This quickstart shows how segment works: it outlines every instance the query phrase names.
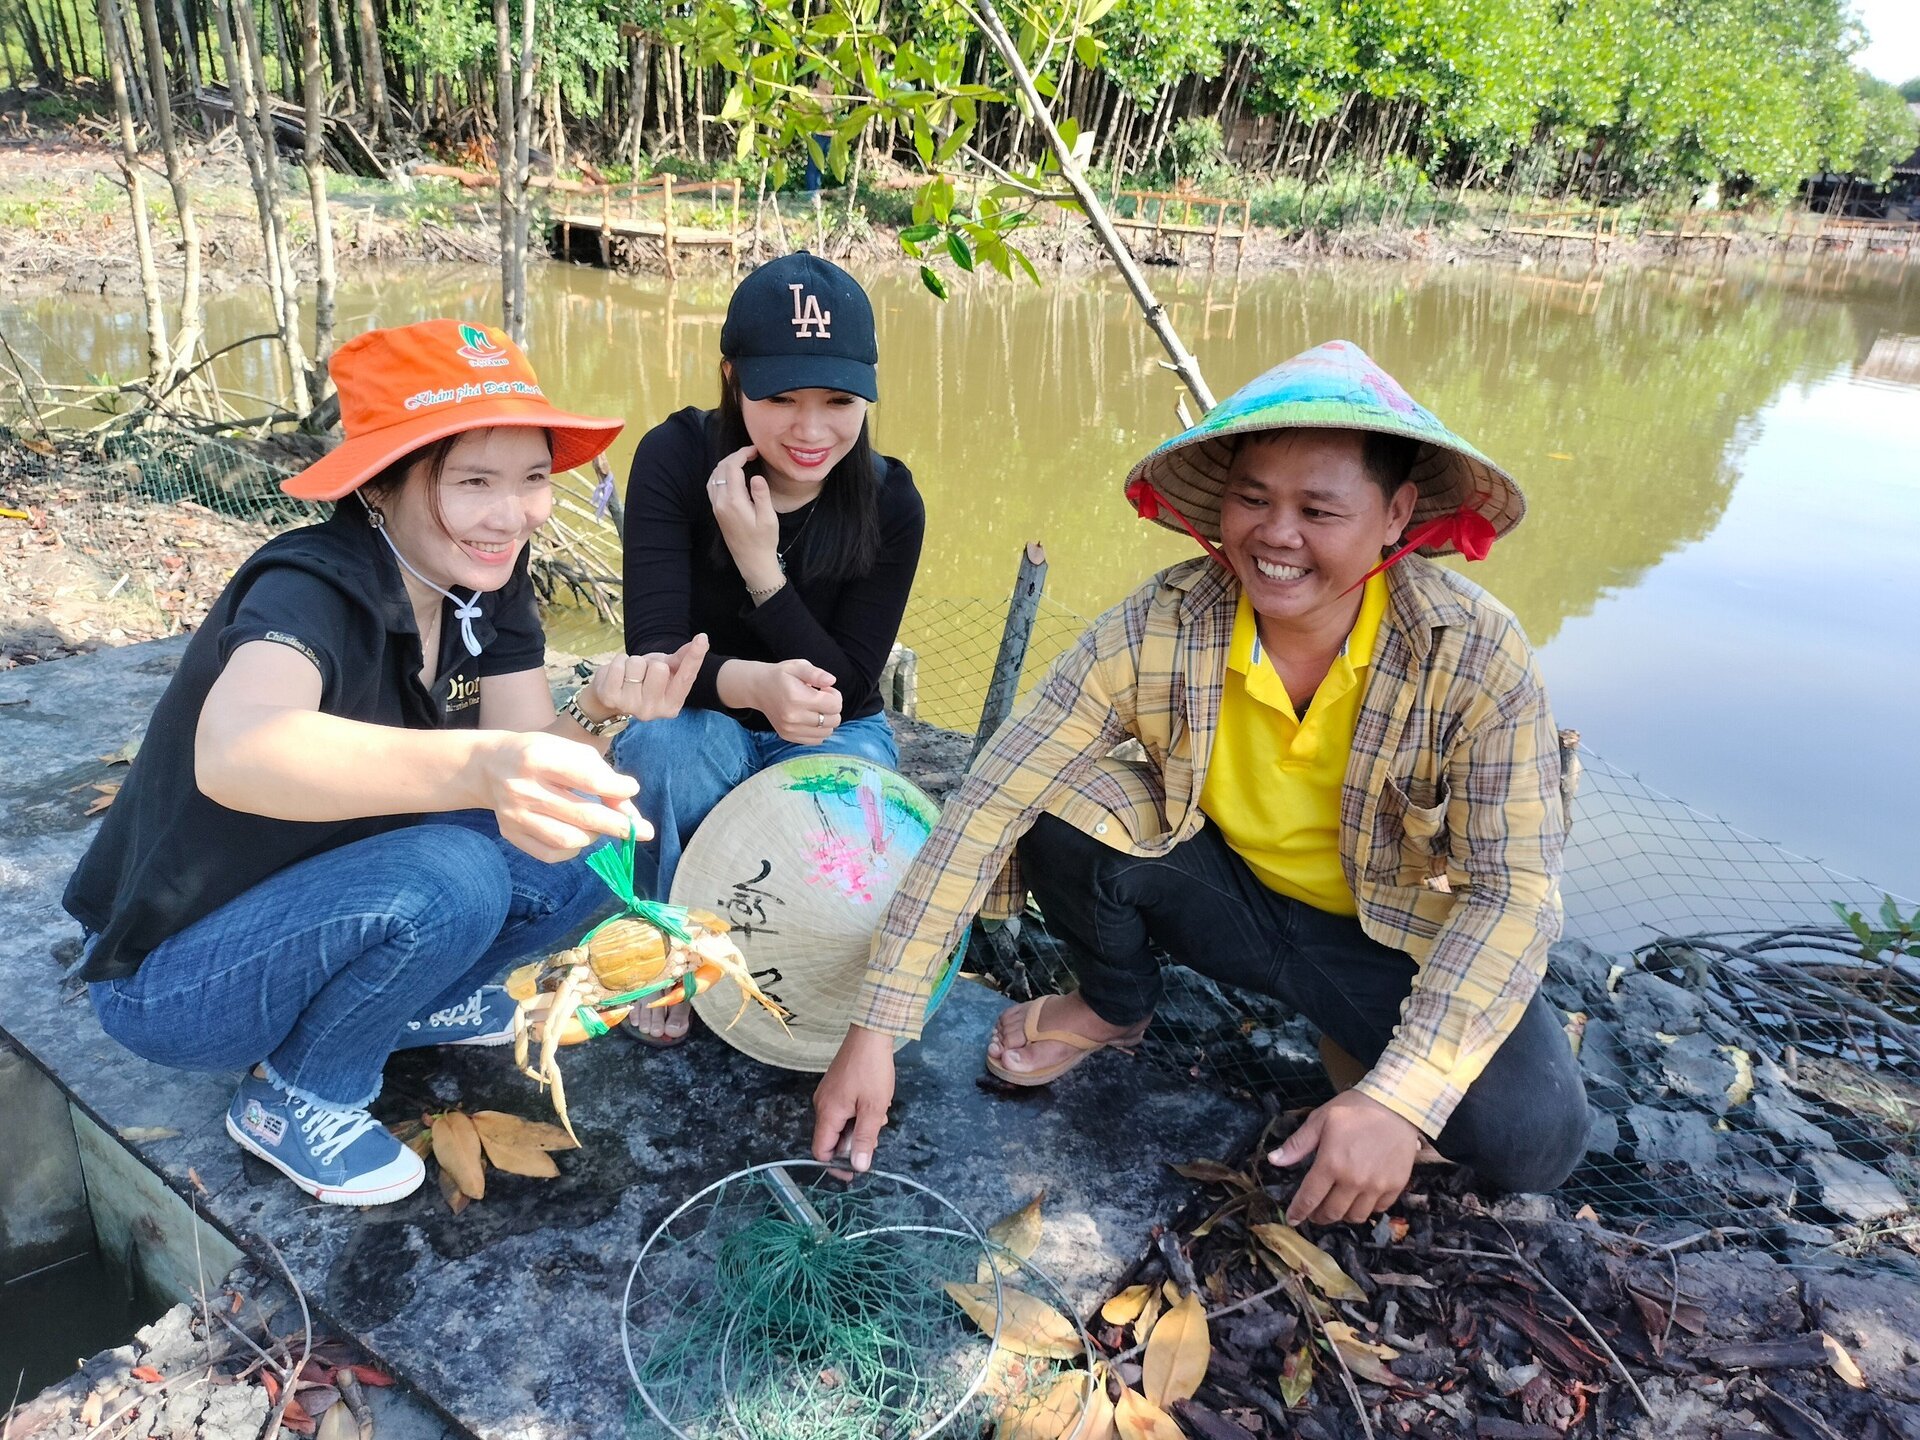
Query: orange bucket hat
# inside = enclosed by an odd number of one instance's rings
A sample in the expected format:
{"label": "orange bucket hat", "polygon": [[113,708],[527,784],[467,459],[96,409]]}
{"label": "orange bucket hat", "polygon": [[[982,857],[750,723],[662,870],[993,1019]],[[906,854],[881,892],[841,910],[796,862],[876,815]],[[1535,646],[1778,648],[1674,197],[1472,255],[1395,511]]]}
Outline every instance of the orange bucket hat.
{"label": "orange bucket hat", "polygon": [[339,394],[345,439],[324,457],[281,483],[284,492],[303,500],[338,501],[396,461],[424,445],[464,431],[497,426],[537,427],[550,431],[553,473],[569,471],[603,453],[623,427],[624,421],[575,415],[549,405],[524,352],[496,328],[449,320],[432,320],[405,326],[368,331],[343,344],[331,357],[328,368]]}

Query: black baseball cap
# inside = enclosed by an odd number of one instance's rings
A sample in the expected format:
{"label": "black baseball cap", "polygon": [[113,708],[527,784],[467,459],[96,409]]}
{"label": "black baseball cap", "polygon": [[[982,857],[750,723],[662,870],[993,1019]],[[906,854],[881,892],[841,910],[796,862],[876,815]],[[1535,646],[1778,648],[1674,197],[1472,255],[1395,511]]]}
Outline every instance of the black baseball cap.
{"label": "black baseball cap", "polygon": [[744,396],[755,401],[798,388],[838,389],[877,402],[877,344],[871,304],[856,279],[836,265],[802,249],[761,266],[741,281],[731,298],[721,336],[721,354],[732,364]]}

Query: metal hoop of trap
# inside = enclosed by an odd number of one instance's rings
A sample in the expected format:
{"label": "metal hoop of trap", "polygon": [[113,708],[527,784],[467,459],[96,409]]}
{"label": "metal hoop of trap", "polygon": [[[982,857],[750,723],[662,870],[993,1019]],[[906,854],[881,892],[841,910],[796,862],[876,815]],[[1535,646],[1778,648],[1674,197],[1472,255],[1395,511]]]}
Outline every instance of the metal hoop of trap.
{"label": "metal hoop of trap", "polygon": [[[790,1435],[886,1435],[892,1440],[932,1440],[977,1402],[1001,1350],[995,1334],[973,1331],[931,1277],[978,1283],[975,1275],[990,1274],[995,1316],[1006,1314],[1004,1274],[1016,1267],[1037,1279],[1066,1316],[1074,1311],[1054,1281],[1030,1263],[1007,1256],[950,1200],[917,1180],[892,1172],[868,1171],[843,1190],[815,1191],[842,1221],[901,1200],[921,1213],[888,1224],[884,1213],[840,1231],[829,1226],[788,1172],[823,1175],[830,1167],[805,1159],[758,1164],[729,1174],[681,1202],[647,1237],[630,1272],[622,1299],[621,1344],[635,1396],[652,1419],[678,1440],[775,1440]],[[866,1373],[858,1359],[851,1367],[856,1383],[842,1395],[830,1379],[843,1357],[811,1353],[790,1329],[767,1335],[771,1315],[788,1321],[788,1293],[777,1289],[749,1304],[724,1298],[728,1277],[741,1278],[740,1256],[727,1251],[750,1234],[776,1234],[789,1261],[809,1243],[852,1253],[864,1270],[850,1285],[870,1284],[884,1297],[886,1262],[894,1256],[910,1302],[945,1317],[928,1335],[955,1351],[980,1349],[977,1363],[941,1356],[921,1370],[910,1315],[903,1316],[899,1334],[888,1331],[885,1308],[849,1317],[887,1351],[883,1383],[870,1394],[857,1383]],[[675,1228],[704,1205],[718,1213],[738,1196],[750,1202],[733,1213],[734,1229],[716,1236],[711,1222],[682,1237]],[[706,1326],[708,1343],[677,1346],[662,1337],[676,1325]],[[758,1383],[778,1395],[777,1415],[768,1417],[766,1393],[754,1394],[755,1419],[742,1414],[741,1391]],[[1080,1404],[1091,1397],[1093,1350],[1076,1319],[1087,1375]],[[656,1308],[643,1318],[634,1313],[643,1279]],[[711,1370],[691,1375],[671,1367],[680,1354]],[[691,1415],[686,1404],[676,1388],[696,1397]]]}

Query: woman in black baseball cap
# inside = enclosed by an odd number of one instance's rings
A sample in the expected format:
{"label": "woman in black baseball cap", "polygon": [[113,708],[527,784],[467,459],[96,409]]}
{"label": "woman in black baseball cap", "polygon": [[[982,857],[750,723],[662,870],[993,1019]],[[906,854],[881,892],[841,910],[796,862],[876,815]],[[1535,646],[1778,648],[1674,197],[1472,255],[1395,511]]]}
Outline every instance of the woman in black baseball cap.
{"label": "woman in black baseball cap", "polygon": [[[722,331],[719,405],[681,410],[652,429],[637,445],[626,494],[623,542],[626,638],[709,635],[711,647],[679,717],[630,726],[613,751],[616,765],[638,779],[657,838],[646,848],[655,873],[635,878],[665,898],[683,845],[718,800],[750,775],[795,753],[849,753],[896,765],[898,752],[877,691],[913,582],[924,533],[925,511],[906,465],[870,445],[867,409],[878,398],[876,337],[871,303],[851,274],[803,250],[761,266],[736,287]],[[655,1046],[678,1043],[687,1033],[687,1006],[634,1012],[631,1033]]]}

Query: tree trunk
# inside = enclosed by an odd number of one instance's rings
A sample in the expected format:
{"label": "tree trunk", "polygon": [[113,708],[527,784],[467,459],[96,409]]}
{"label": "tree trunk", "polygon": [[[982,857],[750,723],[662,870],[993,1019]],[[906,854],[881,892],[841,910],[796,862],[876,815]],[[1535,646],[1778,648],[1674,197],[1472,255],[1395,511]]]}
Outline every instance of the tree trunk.
{"label": "tree trunk", "polygon": [[637,177],[641,166],[645,115],[647,60],[647,47],[644,35],[634,35],[629,62],[629,113],[624,145],[630,176]]}
{"label": "tree trunk", "polygon": [[214,0],[213,7],[227,80],[234,103],[235,124],[249,171],[260,221],[267,282],[293,409],[303,416],[311,410],[305,362],[298,325],[298,305],[292,289],[297,283],[283,239],[277,200],[277,158],[274,152],[270,118],[264,112],[263,62],[258,49],[258,31],[248,0],[233,0],[231,16],[223,0]]}
{"label": "tree trunk", "polygon": [[395,143],[394,123],[385,82],[384,56],[372,0],[355,0],[355,15],[360,44],[362,86],[372,122],[376,144],[391,150]]}
{"label": "tree trunk", "polygon": [[64,88],[65,77],[59,62],[57,48],[49,44],[37,22],[29,0],[15,0],[17,18],[30,63],[40,86],[58,91]]}
{"label": "tree trunk", "polygon": [[171,15],[178,39],[178,51],[182,73],[196,93],[204,84],[195,31],[188,19],[183,0],[171,0]]}
{"label": "tree trunk", "polygon": [[350,112],[358,108],[350,50],[347,38],[343,9],[343,0],[325,0],[329,48],[335,83],[340,89],[342,105]]}
{"label": "tree trunk", "polygon": [[526,259],[528,227],[526,188],[533,107],[535,0],[522,0],[520,43],[517,75],[510,0],[494,0],[498,140],[496,146],[499,165],[502,325],[515,344],[525,344],[527,304]]}
{"label": "tree trunk", "polygon": [[693,107],[691,117],[694,129],[694,147],[696,159],[704,166],[707,159],[706,147],[707,111],[705,100],[706,72],[703,65],[695,65],[693,73]]}
{"label": "tree trunk", "polygon": [[121,144],[119,162],[129,195],[145,311],[149,386],[156,391],[165,383],[169,366],[166,318],[154,252],[143,177],[127,82],[129,56],[113,10],[113,0],[98,0],[98,13],[109,81],[118,120]]}
{"label": "tree trunk", "polygon": [[[202,297],[202,255],[196,213],[169,103],[160,103],[154,112],[156,134],[160,142],[181,235],[183,271],[179,328],[167,373],[161,378],[168,386],[189,369],[200,346],[204,328]],[[158,12],[156,0],[137,0],[152,87],[161,97],[167,94]],[[184,48],[191,50],[190,37],[183,35]]]}
{"label": "tree trunk", "polygon": [[[94,70],[87,46],[81,18],[80,0],[72,0],[72,13],[70,18],[63,12],[62,19],[70,34],[80,73],[93,74]],[[125,55],[127,63],[134,64],[134,57],[130,48]],[[133,78],[138,79],[137,66]],[[60,0],[52,0],[57,7]]]}
{"label": "tree trunk", "polygon": [[549,85],[547,95],[549,152],[551,157],[553,175],[557,179],[565,169],[566,159],[566,140],[562,112],[562,101],[559,78],[556,74]]}
{"label": "tree trunk", "polygon": [[324,365],[333,348],[335,257],[324,161],[322,155],[326,124],[324,100],[326,93],[321,47],[321,0],[302,0],[301,23],[303,90],[305,97],[303,161],[312,211],[316,251],[315,325],[310,392],[315,402],[326,398],[330,382]]}

